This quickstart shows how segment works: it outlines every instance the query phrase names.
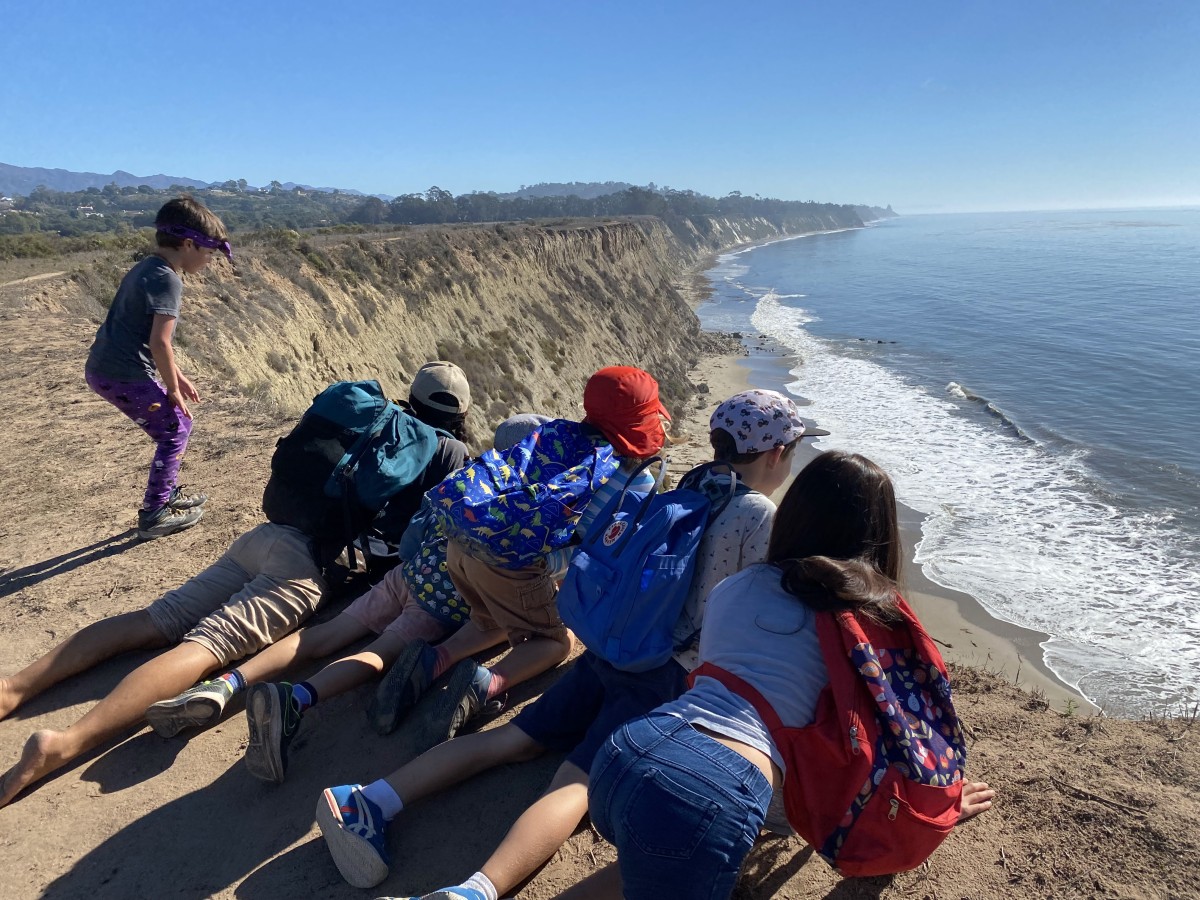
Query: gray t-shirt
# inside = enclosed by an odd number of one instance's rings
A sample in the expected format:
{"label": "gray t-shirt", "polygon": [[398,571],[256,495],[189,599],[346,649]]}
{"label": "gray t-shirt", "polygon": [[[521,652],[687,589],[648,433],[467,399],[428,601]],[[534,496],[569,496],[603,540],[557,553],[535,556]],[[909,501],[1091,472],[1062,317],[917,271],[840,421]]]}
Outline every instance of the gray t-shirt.
{"label": "gray t-shirt", "polygon": [[86,371],[120,381],[137,381],[156,377],[156,366],[148,346],[155,314],[179,318],[182,294],[182,278],[160,257],[152,255],[137,263],[122,280],[104,322],[98,330],[86,363]]}
{"label": "gray t-shirt", "polygon": [[[818,696],[829,679],[817,635],[815,612],[780,586],[780,571],[772,565],[756,564],[726,579],[710,594],[700,641],[700,662],[711,662],[748,682],[761,693],[787,727],[804,727],[812,722]],[[659,709],[761,750],[783,768],[784,764],[754,706],[713,678],[700,677],[686,694]]]}
{"label": "gray t-shirt", "polygon": [[[781,588],[779,570],[765,563],[751,566],[721,582],[709,597],[700,642],[699,661],[711,662],[747,681],[763,695],[786,727],[804,727],[813,721],[818,696],[829,679],[816,630],[816,617],[811,608]],[[691,723],[748,745],[771,757],[786,776],[786,768],[767,727],[751,703],[710,677],[699,677],[692,688],[676,700],[657,709],[682,718]],[[793,833],[785,817],[781,784],[768,807],[765,828],[781,834]]]}

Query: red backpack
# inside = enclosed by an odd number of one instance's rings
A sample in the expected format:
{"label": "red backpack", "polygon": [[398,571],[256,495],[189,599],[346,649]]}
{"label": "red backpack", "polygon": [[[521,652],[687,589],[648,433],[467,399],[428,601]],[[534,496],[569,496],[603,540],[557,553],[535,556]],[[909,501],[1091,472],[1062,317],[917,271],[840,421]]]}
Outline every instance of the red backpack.
{"label": "red backpack", "polygon": [[812,724],[801,728],[785,727],[763,696],[743,679],[705,662],[690,677],[711,676],[753,705],[767,726],[785,764],[784,797],[788,823],[844,877],[891,874],[916,868],[933,852],[951,830],[959,816],[966,751],[942,657],[906,603],[900,598],[897,609],[904,621],[889,629],[846,612],[816,613],[818,638],[831,681],[819,695]]}

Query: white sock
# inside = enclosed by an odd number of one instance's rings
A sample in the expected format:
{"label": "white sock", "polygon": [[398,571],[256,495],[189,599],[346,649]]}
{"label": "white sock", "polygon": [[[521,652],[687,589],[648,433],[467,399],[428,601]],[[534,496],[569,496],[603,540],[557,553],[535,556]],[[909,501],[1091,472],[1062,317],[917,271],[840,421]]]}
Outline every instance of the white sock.
{"label": "white sock", "polygon": [[361,793],[368,799],[379,806],[384,816],[385,820],[390,821],[396,817],[404,808],[403,801],[387,781],[382,778],[360,789]]}
{"label": "white sock", "polygon": [[492,882],[481,872],[477,872],[461,884],[462,887],[475,889],[480,892],[489,900],[498,900],[498,893],[496,888]]}

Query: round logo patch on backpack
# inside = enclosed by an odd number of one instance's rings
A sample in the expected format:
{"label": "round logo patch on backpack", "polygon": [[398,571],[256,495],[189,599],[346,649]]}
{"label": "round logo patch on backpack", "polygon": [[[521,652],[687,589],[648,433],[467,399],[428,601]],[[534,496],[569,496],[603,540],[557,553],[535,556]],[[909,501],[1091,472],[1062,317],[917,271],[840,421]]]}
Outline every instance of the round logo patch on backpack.
{"label": "round logo patch on backpack", "polygon": [[628,521],[623,519],[612,523],[606,528],[602,538],[603,545],[610,548],[620,537],[626,530],[628,526]]}

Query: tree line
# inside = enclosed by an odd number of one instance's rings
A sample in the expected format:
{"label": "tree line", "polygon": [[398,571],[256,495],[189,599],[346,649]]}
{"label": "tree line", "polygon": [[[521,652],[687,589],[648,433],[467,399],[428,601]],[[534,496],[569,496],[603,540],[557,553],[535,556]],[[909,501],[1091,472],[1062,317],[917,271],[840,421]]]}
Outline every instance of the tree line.
{"label": "tree line", "polygon": [[[20,253],[20,246],[45,250],[49,236],[58,236],[87,247],[87,239],[126,235],[151,226],[157,209],[170,197],[185,193],[193,195],[220,216],[233,232],[351,226],[418,225],[546,219],[657,216],[676,231],[685,222],[709,217],[764,218],[778,225],[801,219],[834,222],[842,226],[860,224],[864,207],[746,196],[735,191],[719,199],[683,189],[631,187],[599,196],[502,196],[490,191],[456,195],[435,186],[424,192],[401,195],[389,200],[374,196],[298,188],[286,189],[278,182],[263,190],[248,189],[243,179],[201,189],[174,186],[166,190],[115,185],[65,193],[41,187],[0,206],[0,256],[41,255],[45,252]],[[26,240],[4,239],[24,235]]]}

